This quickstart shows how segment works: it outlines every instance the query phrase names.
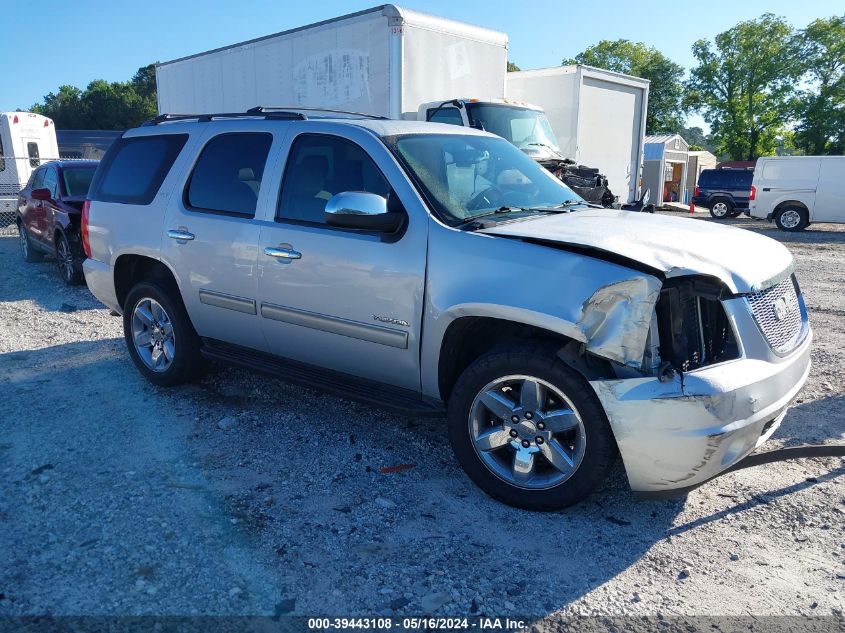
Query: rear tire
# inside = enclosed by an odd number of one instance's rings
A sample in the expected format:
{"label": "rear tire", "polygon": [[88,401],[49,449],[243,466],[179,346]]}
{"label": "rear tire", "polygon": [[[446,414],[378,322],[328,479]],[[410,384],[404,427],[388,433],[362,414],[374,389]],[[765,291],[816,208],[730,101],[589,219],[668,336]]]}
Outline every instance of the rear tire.
{"label": "rear tire", "polygon": [[131,358],[142,375],[154,384],[161,386],[171,386],[192,380],[202,372],[205,365],[200,354],[201,342],[192,325],[174,283],[146,282],[137,283],[128,293],[124,306],[123,322],[125,339]]}
{"label": "rear tire", "polygon": [[514,507],[539,511],[561,510],[580,501],[602,484],[617,455],[616,443],[604,412],[594,392],[582,377],[564,364],[554,353],[554,344],[526,345],[490,352],[477,359],[460,376],[449,399],[448,410],[449,439],[457,459],[473,482],[493,498]]}
{"label": "rear tire", "polygon": [[803,230],[809,225],[809,217],[806,209],[796,206],[789,206],[781,209],[775,214],[774,219],[776,224],[780,230],[790,232],[795,232]]}
{"label": "rear tire", "polygon": [[32,241],[29,236],[27,231],[22,222],[18,222],[19,240],[19,244],[24,261],[28,263],[34,263],[41,262],[45,256],[34,247]]}
{"label": "rear tire", "polygon": [[77,240],[69,240],[64,233],[59,233],[55,243],[56,253],[56,257],[60,274],[67,285],[71,286],[78,285],[84,282],[84,275],[82,267],[82,262],[84,258]]}
{"label": "rear tire", "polygon": [[716,198],[711,203],[709,208],[711,216],[718,219],[725,219],[732,216],[734,209],[733,203],[728,198]]}

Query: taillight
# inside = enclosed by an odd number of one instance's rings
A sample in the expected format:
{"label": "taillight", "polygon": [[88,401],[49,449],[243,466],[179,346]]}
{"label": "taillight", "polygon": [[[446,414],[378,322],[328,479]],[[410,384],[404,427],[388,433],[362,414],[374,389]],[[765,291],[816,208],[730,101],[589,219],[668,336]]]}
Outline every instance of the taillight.
{"label": "taillight", "polygon": [[696,186],[694,192],[694,196],[698,197],[699,195],[700,197],[700,186]]}
{"label": "taillight", "polygon": [[81,238],[84,252],[87,258],[91,258],[92,256],[89,238],[89,220],[90,200],[85,200],[82,208],[81,223]]}
{"label": "taillight", "polygon": [[754,201],[756,198],[756,187],[752,185],[751,187],[749,199],[750,201]]}

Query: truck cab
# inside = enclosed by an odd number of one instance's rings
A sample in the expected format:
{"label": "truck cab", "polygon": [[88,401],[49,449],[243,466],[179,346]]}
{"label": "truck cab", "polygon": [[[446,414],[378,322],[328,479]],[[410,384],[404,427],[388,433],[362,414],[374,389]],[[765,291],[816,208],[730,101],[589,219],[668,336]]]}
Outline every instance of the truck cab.
{"label": "truck cab", "polygon": [[495,134],[505,139],[550,171],[588,202],[610,207],[616,200],[607,185],[607,178],[596,169],[579,165],[563,154],[543,108],[526,102],[506,99],[479,99],[474,98],[429,102],[421,105],[418,110],[418,120],[450,124],[475,128]]}

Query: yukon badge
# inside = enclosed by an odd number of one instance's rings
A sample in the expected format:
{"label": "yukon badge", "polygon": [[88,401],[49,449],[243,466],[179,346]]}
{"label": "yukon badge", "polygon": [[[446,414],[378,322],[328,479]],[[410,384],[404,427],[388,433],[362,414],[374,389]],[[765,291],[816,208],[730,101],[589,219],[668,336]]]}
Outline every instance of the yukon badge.
{"label": "yukon badge", "polygon": [[781,297],[776,300],[772,303],[772,307],[775,319],[779,322],[783,320],[787,315],[787,303],[785,298]]}
{"label": "yukon badge", "polygon": [[411,327],[408,321],[377,315],[373,315],[373,319],[380,322],[396,325],[404,327]]}

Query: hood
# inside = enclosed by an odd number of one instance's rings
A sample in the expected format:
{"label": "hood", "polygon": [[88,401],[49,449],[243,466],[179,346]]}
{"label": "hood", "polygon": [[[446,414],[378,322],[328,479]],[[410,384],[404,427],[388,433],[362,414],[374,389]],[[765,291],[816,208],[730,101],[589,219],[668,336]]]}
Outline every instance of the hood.
{"label": "hood", "polygon": [[719,278],[732,293],[740,294],[759,291],[792,272],[793,258],[789,250],[777,241],[750,231],[703,221],[609,209],[583,209],[499,225],[479,231],[485,234],[524,238],[586,248],[617,255],[656,270],[668,277],[691,275],[705,275]]}

